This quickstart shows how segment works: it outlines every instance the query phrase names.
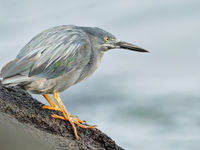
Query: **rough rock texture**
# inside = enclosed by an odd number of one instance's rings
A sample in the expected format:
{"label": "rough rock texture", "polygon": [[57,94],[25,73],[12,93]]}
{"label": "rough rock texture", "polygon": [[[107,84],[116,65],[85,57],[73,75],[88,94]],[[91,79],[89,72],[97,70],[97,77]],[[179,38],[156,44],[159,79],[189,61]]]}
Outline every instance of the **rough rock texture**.
{"label": "rough rock texture", "polygon": [[112,139],[97,129],[82,129],[78,127],[77,128],[78,133],[80,137],[79,141],[75,140],[75,139],[71,125],[67,122],[60,120],[51,118],[50,115],[58,112],[41,109],[43,104],[32,98],[30,94],[16,87],[5,87],[0,84],[0,140],[1,150],[5,149],[7,150],[11,149],[30,150],[35,149],[40,150],[53,149],[66,150],[71,149],[76,150],[80,149],[81,150],[105,150],[112,150],[114,149],[119,150],[123,149],[118,146],[115,143]]}

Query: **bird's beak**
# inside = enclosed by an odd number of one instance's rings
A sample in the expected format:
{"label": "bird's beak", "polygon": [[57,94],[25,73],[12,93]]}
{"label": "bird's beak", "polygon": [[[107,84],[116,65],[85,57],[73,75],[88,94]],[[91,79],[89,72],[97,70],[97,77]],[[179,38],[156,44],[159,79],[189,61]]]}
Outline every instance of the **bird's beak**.
{"label": "bird's beak", "polygon": [[133,51],[144,52],[148,52],[148,51],[144,49],[130,43],[124,42],[125,41],[120,41],[116,43],[117,47],[124,49],[132,50]]}

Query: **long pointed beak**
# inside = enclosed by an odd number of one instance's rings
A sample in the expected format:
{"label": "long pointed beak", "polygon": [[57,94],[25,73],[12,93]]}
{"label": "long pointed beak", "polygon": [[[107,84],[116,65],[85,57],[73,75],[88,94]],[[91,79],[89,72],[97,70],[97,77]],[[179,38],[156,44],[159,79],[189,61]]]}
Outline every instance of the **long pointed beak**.
{"label": "long pointed beak", "polygon": [[125,41],[120,41],[115,44],[118,46],[120,47],[118,48],[126,49],[134,51],[143,52],[148,52],[148,51],[142,48],[137,46],[130,43],[124,42]]}

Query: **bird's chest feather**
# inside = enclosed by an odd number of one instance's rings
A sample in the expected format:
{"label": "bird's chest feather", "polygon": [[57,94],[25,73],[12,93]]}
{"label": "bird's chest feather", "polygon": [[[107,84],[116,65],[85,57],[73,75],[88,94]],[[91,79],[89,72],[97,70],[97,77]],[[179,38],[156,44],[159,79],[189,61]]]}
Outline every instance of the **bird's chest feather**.
{"label": "bird's chest feather", "polygon": [[92,53],[89,61],[85,67],[83,68],[78,80],[77,79],[76,83],[88,78],[90,76],[94,73],[99,66],[100,64],[104,53]]}
{"label": "bird's chest feather", "polygon": [[91,71],[94,71],[100,66],[102,58],[103,58],[104,53],[102,53],[98,54],[95,58],[95,60],[93,66],[92,66],[94,70]]}

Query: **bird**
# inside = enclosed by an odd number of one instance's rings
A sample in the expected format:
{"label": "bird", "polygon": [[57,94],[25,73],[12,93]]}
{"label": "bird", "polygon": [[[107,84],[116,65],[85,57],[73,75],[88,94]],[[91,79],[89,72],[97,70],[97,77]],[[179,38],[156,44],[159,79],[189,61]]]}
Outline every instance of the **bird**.
{"label": "bird", "polygon": [[[71,124],[76,140],[80,139],[77,132],[76,126],[83,128],[95,128],[95,125],[86,125],[85,122],[77,117],[70,114],[65,107],[59,95],[59,93],[80,82],[81,81],[86,79],[93,74],[100,64],[104,53],[112,49],[125,49],[140,52],[148,52],[147,50],[130,43],[119,40],[112,34],[98,27],[87,27],[71,25],[60,25],[45,30],[34,37],[21,49],[16,58],[6,64],[2,69],[0,75],[2,79],[2,84],[6,86],[17,86],[29,92],[42,95],[50,105],[43,105],[42,109],[48,109],[52,111],[60,111],[62,115],[52,114],[50,117],[67,121]],[[53,94],[54,101],[49,96],[49,94]]]}

